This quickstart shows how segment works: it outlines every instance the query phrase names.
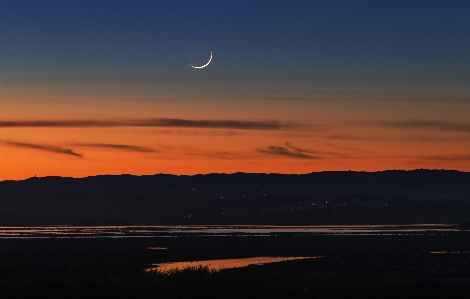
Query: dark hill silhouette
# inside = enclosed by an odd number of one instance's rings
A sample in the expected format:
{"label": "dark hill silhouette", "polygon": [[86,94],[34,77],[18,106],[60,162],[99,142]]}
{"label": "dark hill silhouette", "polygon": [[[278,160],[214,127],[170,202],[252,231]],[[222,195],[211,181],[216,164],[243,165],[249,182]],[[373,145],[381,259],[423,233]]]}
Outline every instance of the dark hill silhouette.
{"label": "dark hill silhouette", "polygon": [[225,174],[214,174],[187,176],[180,176],[163,174],[138,176],[128,175],[102,175],[83,178],[54,177],[32,178],[22,181],[6,181],[0,182],[0,192],[43,193],[72,193],[81,192],[93,194],[139,195],[158,194],[204,194],[214,196],[249,196],[274,195],[328,197],[347,196],[360,194],[374,196],[411,197],[421,199],[456,198],[470,196],[470,173],[444,170],[420,170],[406,171],[392,170],[380,172],[322,172],[299,175],[271,174],[249,174],[245,173]]}
{"label": "dark hill silhouette", "polygon": [[[27,222],[38,223],[42,216],[49,223],[67,223],[75,219],[81,219],[87,223],[109,220],[151,223],[192,223],[198,219],[197,223],[249,222],[290,223],[290,218],[300,220],[299,215],[293,216],[288,213],[295,211],[301,212],[310,211],[302,223],[325,222],[340,216],[339,212],[332,216],[325,211],[329,209],[340,210],[349,221],[370,220],[368,213],[357,211],[366,208],[395,207],[397,215],[404,212],[395,206],[400,204],[403,209],[413,203],[428,204],[432,201],[446,204],[467,203],[470,198],[470,173],[445,170],[420,170],[406,171],[393,170],[380,172],[323,172],[298,175],[272,174],[248,174],[244,173],[183,176],[161,174],[144,176],[122,175],[104,175],[82,178],[49,177],[28,179],[21,181],[4,181],[0,183],[0,222]],[[376,219],[391,219],[375,211]],[[421,214],[427,210],[427,216],[434,212],[422,206]],[[470,220],[460,216],[455,220],[459,222]],[[451,214],[459,212],[447,206]],[[415,205],[415,216],[420,214]],[[324,203],[330,198],[330,204]],[[466,209],[458,208],[462,213]]]}

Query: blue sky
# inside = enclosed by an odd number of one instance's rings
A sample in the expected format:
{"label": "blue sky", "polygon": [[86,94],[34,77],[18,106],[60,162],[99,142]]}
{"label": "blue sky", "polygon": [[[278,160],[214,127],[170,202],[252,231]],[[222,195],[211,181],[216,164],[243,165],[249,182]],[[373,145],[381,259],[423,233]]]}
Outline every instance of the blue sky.
{"label": "blue sky", "polygon": [[29,77],[36,80],[75,79],[113,80],[120,79],[150,80],[162,77],[191,77],[184,51],[193,43],[204,43],[214,52],[214,63],[204,76],[225,77],[242,79],[278,77],[286,80],[312,76],[397,76],[470,77],[470,37],[470,1],[1,1],[0,6],[2,13],[2,74],[4,79]]}

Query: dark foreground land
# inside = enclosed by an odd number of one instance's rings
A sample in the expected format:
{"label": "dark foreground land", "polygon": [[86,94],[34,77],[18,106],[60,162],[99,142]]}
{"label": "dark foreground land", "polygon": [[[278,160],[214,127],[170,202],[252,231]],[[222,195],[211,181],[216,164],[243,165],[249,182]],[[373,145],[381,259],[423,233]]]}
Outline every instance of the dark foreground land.
{"label": "dark foreground land", "polygon": [[33,178],[21,181],[0,181],[0,225],[52,225],[57,224],[80,225],[117,225],[140,224],[150,225],[201,224],[258,224],[281,225],[346,224],[362,224],[457,223],[470,222],[470,173],[444,170],[414,170],[409,171],[357,172],[323,172],[298,175],[270,174],[217,174],[182,176],[160,174],[151,176],[105,175],[83,178],[71,178],[55,177]]}
{"label": "dark foreground land", "polygon": [[[262,174],[218,174],[187,176],[159,175],[137,177],[128,175],[114,176],[106,175],[80,179],[52,177],[0,182],[0,225],[13,226],[60,225],[186,225],[229,224],[297,225],[332,224],[415,224],[424,223],[459,224],[461,231],[395,235],[378,235],[280,234],[276,236],[202,236],[180,234],[175,237],[72,239],[53,238],[43,239],[0,239],[0,299],[13,298],[328,298],[470,298],[470,179],[470,173],[439,170],[416,170],[412,171],[356,172],[325,172],[300,175]],[[315,259],[300,260],[217,271],[202,267],[164,273],[142,271],[152,264],[175,261],[190,261],[259,256],[322,256]],[[149,247],[167,248],[152,251]]]}
{"label": "dark foreground land", "polygon": [[[82,239],[0,239],[1,252],[0,273],[0,298],[227,298],[470,298],[470,232],[461,231],[448,233],[427,233],[423,235],[322,235],[314,234],[261,237],[252,236],[210,237],[183,236],[168,238]],[[144,268],[153,263],[173,261],[249,257],[257,256],[324,256],[321,258],[284,262],[215,272],[203,267],[172,272],[168,274],[143,272]],[[149,247],[165,247],[167,250],[148,250]],[[446,254],[431,254],[435,251],[446,251]]]}

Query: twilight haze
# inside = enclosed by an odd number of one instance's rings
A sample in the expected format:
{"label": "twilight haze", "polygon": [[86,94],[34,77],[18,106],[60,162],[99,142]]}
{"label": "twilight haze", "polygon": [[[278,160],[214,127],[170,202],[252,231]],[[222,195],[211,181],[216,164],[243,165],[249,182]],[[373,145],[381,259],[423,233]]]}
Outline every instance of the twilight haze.
{"label": "twilight haze", "polygon": [[0,103],[0,180],[52,175],[80,177],[101,174],[144,174],[165,173],[178,174],[250,172],[304,173],[327,170],[444,169],[470,170],[470,1],[7,1],[0,1],[1,26],[0,45],[1,64]]}

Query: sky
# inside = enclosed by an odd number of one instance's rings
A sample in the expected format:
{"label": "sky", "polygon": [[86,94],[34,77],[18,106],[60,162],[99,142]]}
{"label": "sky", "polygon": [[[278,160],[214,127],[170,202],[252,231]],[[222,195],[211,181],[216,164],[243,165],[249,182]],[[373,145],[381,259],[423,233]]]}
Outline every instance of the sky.
{"label": "sky", "polygon": [[103,174],[191,174],[244,172],[296,174],[332,170],[379,171],[390,169],[454,169],[470,172],[470,1],[240,1],[150,1],[111,0],[105,1],[24,1],[2,0],[0,4],[0,180],[18,180],[36,176],[65,176],[80,177]]}

